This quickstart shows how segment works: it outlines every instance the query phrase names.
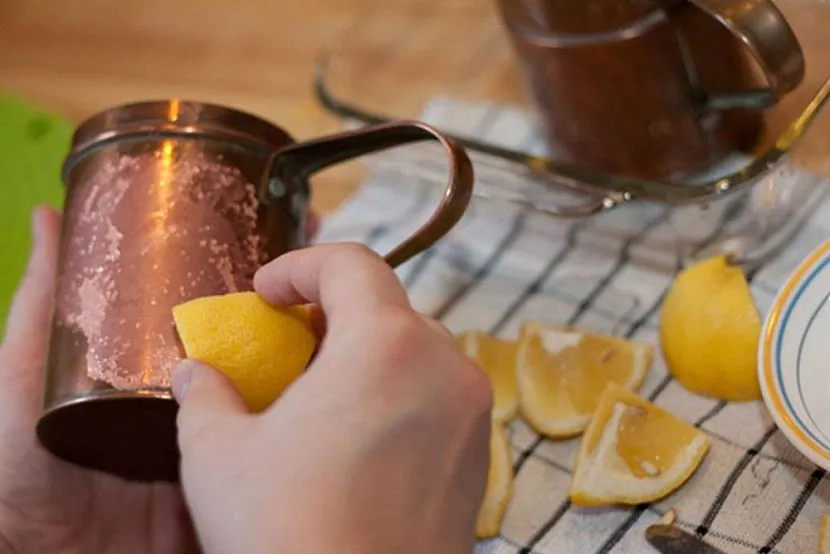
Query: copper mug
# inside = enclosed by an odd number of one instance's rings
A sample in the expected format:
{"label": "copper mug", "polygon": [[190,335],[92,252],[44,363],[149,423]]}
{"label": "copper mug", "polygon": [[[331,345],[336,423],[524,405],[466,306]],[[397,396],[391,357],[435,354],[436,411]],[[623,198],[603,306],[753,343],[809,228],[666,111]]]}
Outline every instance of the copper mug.
{"label": "copper mug", "polygon": [[472,195],[473,169],[464,149],[423,123],[407,121],[378,125],[297,144],[286,131],[250,114],[214,105],[172,100],[119,106],[94,116],[78,127],[63,170],[66,198],[55,310],[48,362],[48,378],[44,409],[36,431],[44,447],[65,460],[133,480],[177,480],[179,462],[175,422],[177,407],[169,388],[170,371],[182,354],[170,311],[174,305],[195,297],[252,289],[253,274],[261,265],[287,251],[306,245],[303,230],[310,194],[307,178],[314,172],[344,160],[403,144],[428,139],[438,140],[449,156],[451,173],[442,202],[430,220],[384,258],[394,267],[424,250],[448,232],[462,216]]}
{"label": "copper mug", "polygon": [[706,169],[732,152],[752,150],[762,135],[764,112],[803,81],[804,57],[798,41],[788,23],[771,0],[498,0],[501,17],[516,51],[529,95],[545,132],[551,158],[624,176],[658,180],[679,180]]}

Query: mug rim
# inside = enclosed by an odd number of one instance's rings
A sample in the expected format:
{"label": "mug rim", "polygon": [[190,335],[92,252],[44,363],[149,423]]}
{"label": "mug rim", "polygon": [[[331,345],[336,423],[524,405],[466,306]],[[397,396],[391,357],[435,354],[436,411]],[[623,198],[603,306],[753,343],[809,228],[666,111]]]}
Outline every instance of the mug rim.
{"label": "mug rim", "polygon": [[62,172],[65,180],[75,165],[92,149],[123,138],[134,136],[194,136],[228,140],[262,152],[267,155],[296,142],[288,132],[279,126],[261,117],[240,109],[210,103],[172,98],[164,100],[150,100],[117,105],[94,114],[79,124],[73,134],[70,147]]}
{"label": "mug rim", "polygon": [[173,98],[168,99],[140,101],[113,106],[94,114],[81,122],[76,128],[72,138],[72,149],[73,153],[99,140],[101,136],[123,128],[141,126],[170,126],[178,128],[209,128],[224,129],[247,135],[255,141],[274,147],[283,147],[287,141],[295,142],[289,133],[279,126],[261,117],[240,109],[211,103]]}

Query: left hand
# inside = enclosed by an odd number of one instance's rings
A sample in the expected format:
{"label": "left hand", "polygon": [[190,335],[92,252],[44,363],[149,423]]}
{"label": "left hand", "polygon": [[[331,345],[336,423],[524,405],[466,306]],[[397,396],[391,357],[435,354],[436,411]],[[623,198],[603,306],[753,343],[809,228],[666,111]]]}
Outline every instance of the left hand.
{"label": "left hand", "polygon": [[187,554],[200,551],[179,487],[171,484],[145,484],[131,483],[58,460],[43,449],[37,441],[34,430],[42,407],[56,276],[60,227],[60,216],[49,208],[38,208],[33,215],[34,245],[27,271],[9,314],[6,336],[0,348],[0,552],[39,553]]}

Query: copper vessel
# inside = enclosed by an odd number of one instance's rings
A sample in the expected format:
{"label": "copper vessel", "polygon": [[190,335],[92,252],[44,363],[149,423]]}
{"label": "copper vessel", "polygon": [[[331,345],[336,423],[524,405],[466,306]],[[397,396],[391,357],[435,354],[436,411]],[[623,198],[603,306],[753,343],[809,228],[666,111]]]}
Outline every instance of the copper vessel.
{"label": "copper vessel", "polygon": [[804,58],[800,44],[783,15],[770,0],[543,0],[498,0],[501,17],[517,53],[527,90],[546,134],[550,158],[622,176],[656,180],[680,180],[711,166],[731,153],[753,150],[762,133],[764,112],[801,83],[804,75]]}
{"label": "copper vessel", "polygon": [[434,138],[443,146],[450,159],[450,176],[443,199],[432,218],[385,258],[394,267],[429,247],[455,225],[464,213],[472,193],[473,169],[464,150],[425,124],[405,121],[383,124],[297,144],[287,132],[255,116],[225,107],[186,101],[170,100],[119,106],[90,118],[77,129],[63,171],[66,197],[57,294],[48,365],[48,381],[43,414],[37,425],[37,436],[47,449],[65,460],[133,480],[177,480],[179,460],[175,421],[177,405],[169,389],[170,371],[182,353],[171,315],[172,306],[192,298],[251,289],[253,275],[260,266],[284,252],[304,246],[303,228],[311,194],[307,178],[316,171],[349,158],[411,142]]}

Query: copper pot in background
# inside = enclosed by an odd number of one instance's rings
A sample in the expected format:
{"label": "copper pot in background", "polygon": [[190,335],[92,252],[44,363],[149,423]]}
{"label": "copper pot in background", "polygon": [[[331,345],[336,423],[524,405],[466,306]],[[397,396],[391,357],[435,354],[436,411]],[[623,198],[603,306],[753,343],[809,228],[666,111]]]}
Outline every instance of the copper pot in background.
{"label": "copper pot in background", "polygon": [[626,176],[658,180],[677,180],[701,171],[733,152],[752,149],[762,134],[764,111],[799,84],[804,76],[804,60],[800,45],[784,17],[770,0],[497,0],[502,20],[517,53],[528,92],[544,128],[551,158]]}
{"label": "copper pot in background", "polygon": [[172,307],[191,298],[251,289],[254,272],[264,263],[289,250],[304,246],[304,222],[309,202],[308,175],[334,163],[401,144],[428,139],[438,139],[450,158],[450,177],[443,200],[431,220],[385,257],[393,267],[427,248],[454,226],[467,207],[473,187],[472,167],[465,151],[430,127],[417,122],[393,122],[298,144],[282,129],[252,115],[220,106],[174,100],[122,105],[92,117],[77,129],[64,168],[66,198],[55,313],[48,364],[48,379],[44,410],[36,431],[45,448],[69,461],[134,480],[177,480],[179,459],[175,423],[177,407],[168,387],[171,368],[182,355],[171,313]]}

